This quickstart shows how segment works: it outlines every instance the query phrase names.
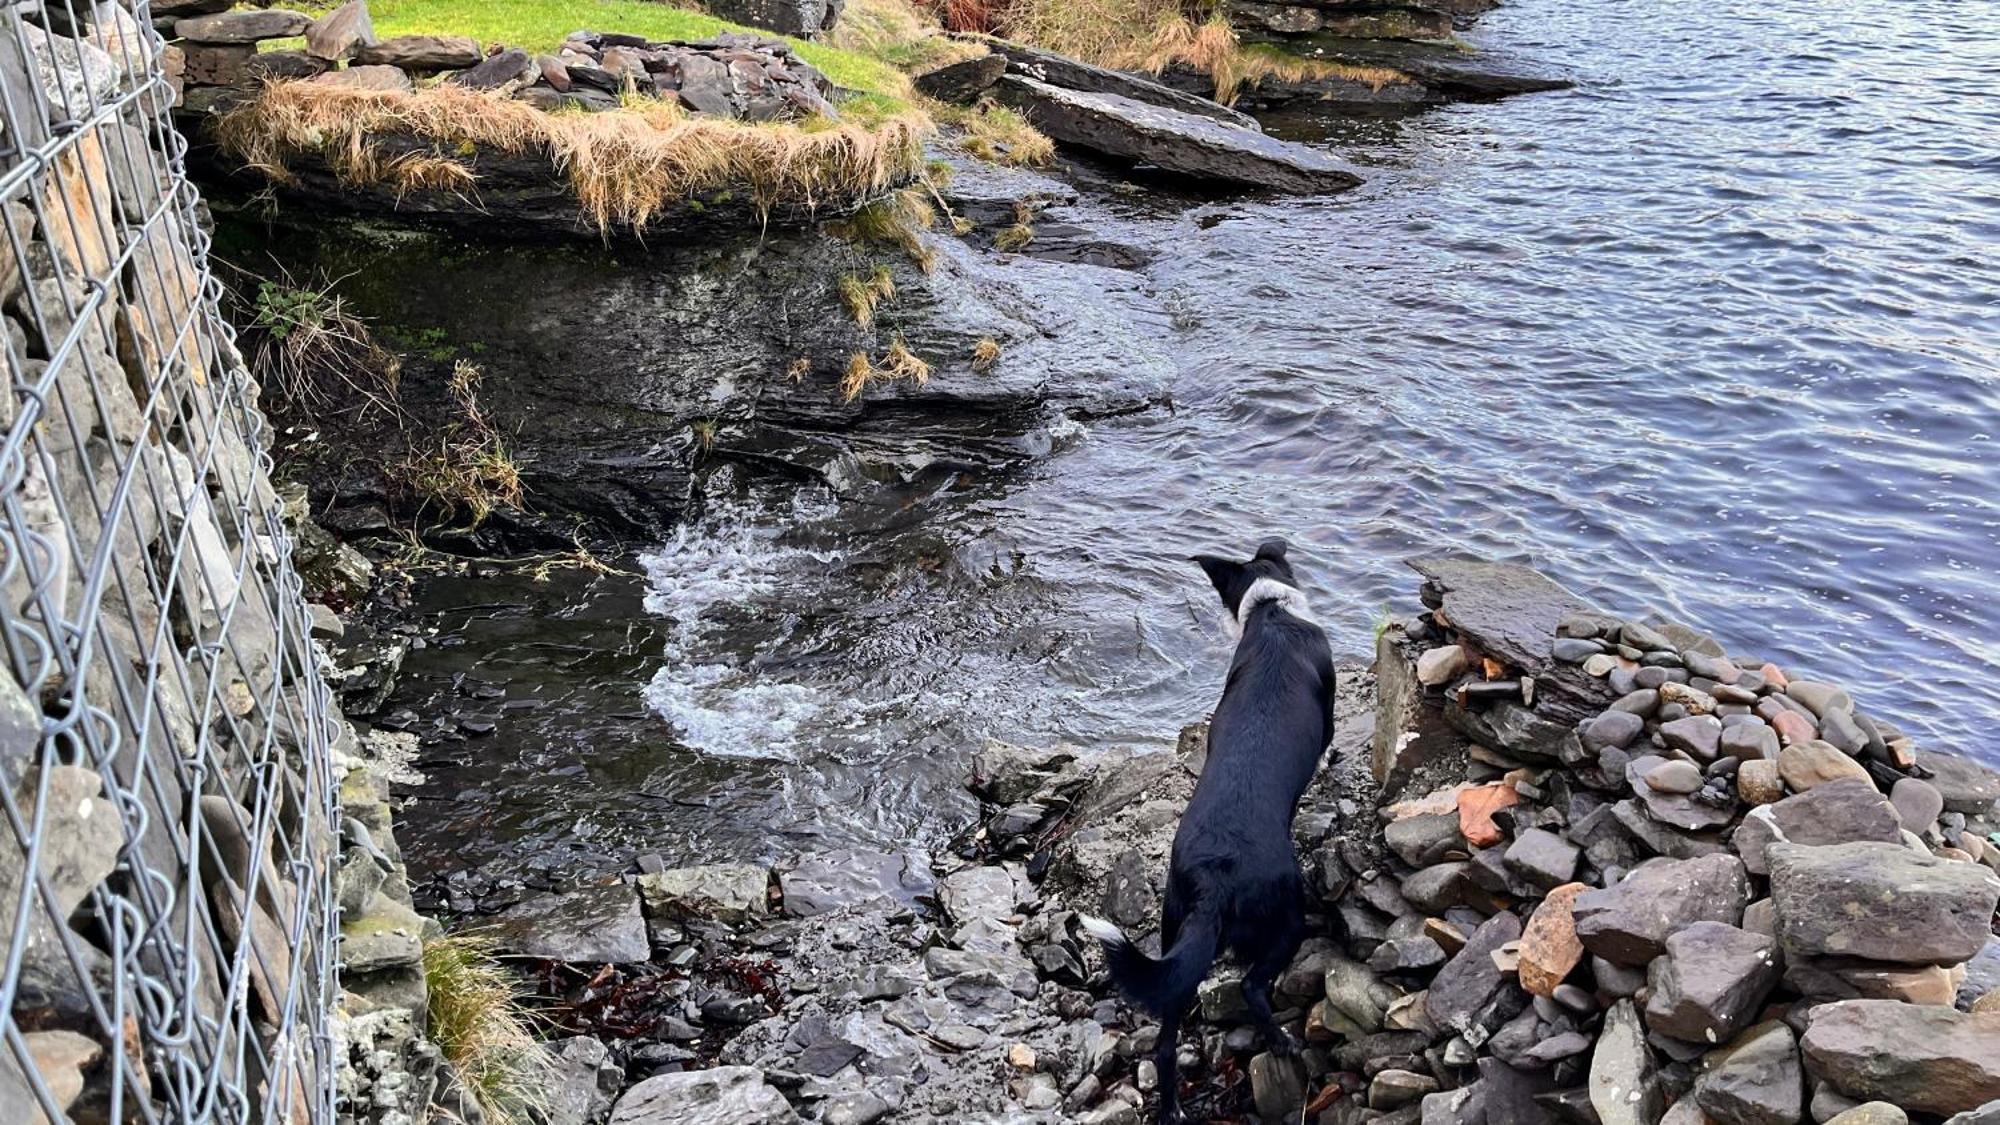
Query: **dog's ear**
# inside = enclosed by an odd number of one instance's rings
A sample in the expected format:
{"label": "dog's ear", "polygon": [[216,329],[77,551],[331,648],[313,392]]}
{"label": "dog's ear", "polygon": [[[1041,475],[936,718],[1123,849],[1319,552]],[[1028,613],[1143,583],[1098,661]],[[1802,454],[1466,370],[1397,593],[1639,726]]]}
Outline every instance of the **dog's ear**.
{"label": "dog's ear", "polygon": [[1229,610],[1233,614],[1243,591],[1244,565],[1227,559],[1209,555],[1199,555],[1192,558],[1203,570]]}
{"label": "dog's ear", "polygon": [[1253,560],[1265,560],[1279,562],[1285,562],[1288,549],[1288,542],[1282,538],[1273,538],[1265,541],[1259,545]]}

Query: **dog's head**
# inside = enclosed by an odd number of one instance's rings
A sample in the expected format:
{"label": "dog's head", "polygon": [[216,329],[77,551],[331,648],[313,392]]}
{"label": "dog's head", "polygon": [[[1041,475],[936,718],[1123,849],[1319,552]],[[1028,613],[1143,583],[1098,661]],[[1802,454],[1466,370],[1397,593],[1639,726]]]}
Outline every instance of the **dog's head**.
{"label": "dog's head", "polygon": [[1192,558],[1205,572],[1222,600],[1231,619],[1239,619],[1244,598],[1258,581],[1268,579],[1294,590],[1298,589],[1298,583],[1286,558],[1288,546],[1284,539],[1274,538],[1261,543],[1252,559],[1245,562],[1238,562],[1211,555],[1199,555]]}

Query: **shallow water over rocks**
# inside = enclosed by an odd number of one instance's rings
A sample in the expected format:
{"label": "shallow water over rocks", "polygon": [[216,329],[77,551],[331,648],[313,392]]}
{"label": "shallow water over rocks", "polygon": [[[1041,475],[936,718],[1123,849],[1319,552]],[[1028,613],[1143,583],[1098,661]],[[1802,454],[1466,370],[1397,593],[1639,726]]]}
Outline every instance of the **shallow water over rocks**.
{"label": "shallow water over rocks", "polygon": [[[1040,457],[1004,473],[932,467],[905,489],[845,495],[723,476],[709,481],[709,513],[644,557],[644,579],[565,580],[521,594],[534,611],[459,615],[460,644],[413,654],[399,702],[421,711],[470,667],[536,699],[428,769],[410,849],[417,870],[620,867],[637,851],[683,860],[939,843],[970,816],[956,782],[979,737],[1159,745],[1211,703],[1227,657],[1209,592],[1185,556],[1283,533],[1339,648],[1362,653],[1375,620],[1410,588],[1401,558],[1442,548],[1524,560],[1622,615],[1654,610],[1707,628],[1730,649],[1837,680],[1926,743],[2000,762],[1999,472],[1992,457],[2000,394],[2000,110],[1990,97],[1991,38],[1942,1],[1615,7],[1523,0],[1487,15],[1475,37],[1493,49],[1563,59],[1578,88],[1381,120],[1269,119],[1271,132],[1321,142],[1365,169],[1366,185],[1339,197],[1174,205],[1094,189],[1044,210],[1027,255],[998,267],[1086,294],[1098,279],[1152,316],[1144,364],[1170,360],[1172,407],[1035,429],[1022,444]],[[499,600],[434,584],[422,596],[438,606]]]}

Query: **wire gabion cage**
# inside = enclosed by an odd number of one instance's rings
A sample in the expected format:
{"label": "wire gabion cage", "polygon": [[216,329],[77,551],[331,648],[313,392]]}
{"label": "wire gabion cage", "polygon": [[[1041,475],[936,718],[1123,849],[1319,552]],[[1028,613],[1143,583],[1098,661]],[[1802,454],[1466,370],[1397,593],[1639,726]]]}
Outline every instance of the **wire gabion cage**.
{"label": "wire gabion cage", "polygon": [[0,11],[0,293],[8,390],[0,405],[0,803],[0,1122],[330,1122],[333,1118],[332,1007],[338,925],[331,876],[339,809],[329,744],[337,725],[269,468],[256,389],[218,312],[197,194],[184,173],[185,144],[171,123],[175,78],[147,3],[14,1]]}

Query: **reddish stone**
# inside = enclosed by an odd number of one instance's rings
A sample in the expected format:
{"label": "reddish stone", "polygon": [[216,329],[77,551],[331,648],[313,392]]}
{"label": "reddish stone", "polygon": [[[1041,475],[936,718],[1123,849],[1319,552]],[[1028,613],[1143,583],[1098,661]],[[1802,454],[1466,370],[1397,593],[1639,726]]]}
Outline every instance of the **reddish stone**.
{"label": "reddish stone", "polygon": [[1532,995],[1550,996],[1581,960],[1584,950],[1576,932],[1572,908],[1576,897],[1589,888],[1584,883],[1568,883],[1551,890],[1532,915],[1522,935],[1519,950],[1519,982]]}
{"label": "reddish stone", "polygon": [[1785,710],[1774,715],[1771,720],[1771,724],[1778,734],[1782,745],[1790,746],[1812,741],[1818,738],[1818,732],[1815,724],[1805,716],[1793,711]]}
{"label": "reddish stone", "polygon": [[1502,782],[1465,790],[1459,794],[1457,805],[1461,834],[1472,847],[1487,847],[1502,842],[1504,835],[1492,819],[1494,813],[1519,803],[1520,798],[1513,786]]}
{"label": "reddish stone", "polygon": [[1789,679],[1774,663],[1766,662],[1759,669],[1760,673],[1768,684],[1779,690],[1785,689],[1789,683]]}

